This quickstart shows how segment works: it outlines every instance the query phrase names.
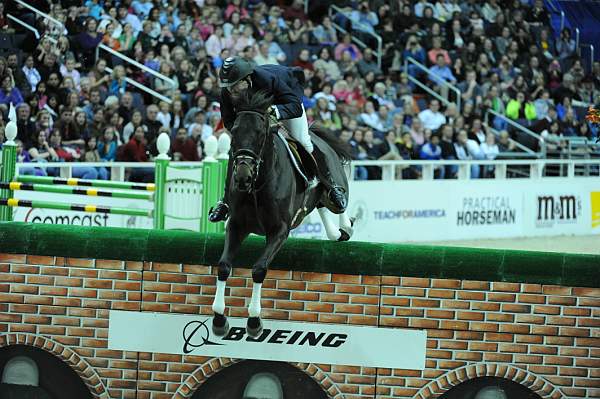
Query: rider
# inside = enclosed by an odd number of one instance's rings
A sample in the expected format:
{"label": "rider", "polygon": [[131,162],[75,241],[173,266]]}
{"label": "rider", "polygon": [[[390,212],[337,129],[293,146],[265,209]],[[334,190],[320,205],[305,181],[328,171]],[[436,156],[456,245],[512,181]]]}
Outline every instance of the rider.
{"label": "rider", "polygon": [[[230,131],[234,124],[236,115],[235,102],[246,94],[261,90],[265,90],[273,96],[273,104],[269,112],[272,117],[282,121],[294,139],[300,142],[313,158],[321,160],[320,164],[325,166],[322,153],[316,149],[310,139],[308,122],[302,102],[304,77],[302,69],[276,65],[265,65],[257,66],[240,57],[231,57],[226,59],[219,74],[221,91],[221,113],[225,127]],[[216,222],[227,219],[229,210],[227,195],[231,171],[230,166],[227,176],[225,196],[209,213],[209,221]],[[333,184],[329,179],[320,179],[328,190],[328,197],[337,208],[342,210],[346,208],[347,202],[342,188]],[[316,163],[312,175],[319,176]]]}

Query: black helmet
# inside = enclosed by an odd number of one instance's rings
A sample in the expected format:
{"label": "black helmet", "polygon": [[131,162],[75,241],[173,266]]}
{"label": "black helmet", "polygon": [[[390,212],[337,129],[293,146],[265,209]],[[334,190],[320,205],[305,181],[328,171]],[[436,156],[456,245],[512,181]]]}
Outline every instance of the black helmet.
{"label": "black helmet", "polygon": [[220,81],[219,86],[222,88],[226,88],[232,86],[252,73],[254,69],[254,67],[252,63],[240,57],[230,57],[225,60],[219,74]]}

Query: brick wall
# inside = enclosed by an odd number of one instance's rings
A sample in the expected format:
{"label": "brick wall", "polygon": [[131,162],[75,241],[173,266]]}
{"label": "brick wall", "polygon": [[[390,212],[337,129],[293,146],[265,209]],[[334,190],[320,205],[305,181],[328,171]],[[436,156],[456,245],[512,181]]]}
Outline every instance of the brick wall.
{"label": "brick wall", "polygon": [[[439,279],[363,276],[271,270],[264,285],[262,306],[264,318],[315,322],[426,329],[428,333],[426,370],[422,371],[381,369],[315,364],[294,364],[313,378],[334,398],[434,398],[458,383],[477,376],[499,376],[521,383],[545,398],[600,398],[600,289],[531,284],[467,281]],[[116,351],[107,349],[109,309],[211,315],[216,270],[207,266],[0,254],[0,347],[18,343],[40,347],[58,356],[72,366],[97,398],[188,398],[204,380],[236,360],[232,359]],[[236,268],[228,283],[226,302],[231,316],[245,317],[251,291],[250,270]]]}

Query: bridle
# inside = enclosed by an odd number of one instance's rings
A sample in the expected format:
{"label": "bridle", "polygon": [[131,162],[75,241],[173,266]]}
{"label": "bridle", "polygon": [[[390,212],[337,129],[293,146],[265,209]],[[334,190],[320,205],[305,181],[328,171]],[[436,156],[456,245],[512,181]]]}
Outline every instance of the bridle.
{"label": "bridle", "polygon": [[250,168],[252,174],[251,177],[251,183],[250,188],[245,192],[252,193],[261,189],[255,190],[255,186],[259,175],[260,167],[263,161],[263,154],[268,139],[270,126],[268,114],[257,111],[246,110],[244,111],[238,111],[238,116],[245,113],[259,115],[263,120],[265,127],[265,131],[264,138],[261,144],[258,154],[249,149],[240,149],[234,152],[233,157],[234,164],[233,165],[233,175],[235,176],[237,169],[240,165],[244,165]]}

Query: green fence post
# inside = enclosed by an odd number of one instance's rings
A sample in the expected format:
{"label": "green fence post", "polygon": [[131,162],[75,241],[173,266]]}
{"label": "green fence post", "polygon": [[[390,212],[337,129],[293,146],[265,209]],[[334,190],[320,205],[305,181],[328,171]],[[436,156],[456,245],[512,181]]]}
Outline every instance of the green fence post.
{"label": "green fence post", "polygon": [[166,179],[167,171],[170,159],[168,155],[168,152],[170,148],[170,139],[167,133],[161,133],[157,140],[157,146],[159,154],[155,159],[155,182],[154,205],[153,219],[154,223],[154,228],[162,230],[165,228]]}
{"label": "green fence post", "polygon": [[[217,158],[219,163],[219,170],[218,185],[217,189],[219,196],[223,196],[226,188],[225,185],[226,180],[228,163],[229,159],[229,155],[231,144],[231,139],[228,134],[222,133],[218,140],[218,154]],[[217,232],[223,233],[225,230],[225,222],[221,222],[217,224]]]}
{"label": "green fence post", "polygon": [[218,192],[219,164],[215,158],[217,151],[217,140],[214,136],[210,136],[205,142],[204,150],[206,155],[202,163],[202,215],[200,231],[204,233],[209,233],[218,232],[218,225],[215,223],[211,223],[208,219],[208,211],[219,199],[221,194]]}
{"label": "green fence post", "polygon": [[[14,141],[17,135],[17,126],[15,122],[11,120],[5,127],[5,133],[7,141],[3,144],[2,151],[2,162],[0,170],[0,181],[4,183],[8,183],[12,181],[16,172],[16,144]],[[12,208],[8,206],[0,206],[0,221],[12,221]],[[12,197],[12,191],[7,188],[0,188],[0,199],[7,199]]]}

